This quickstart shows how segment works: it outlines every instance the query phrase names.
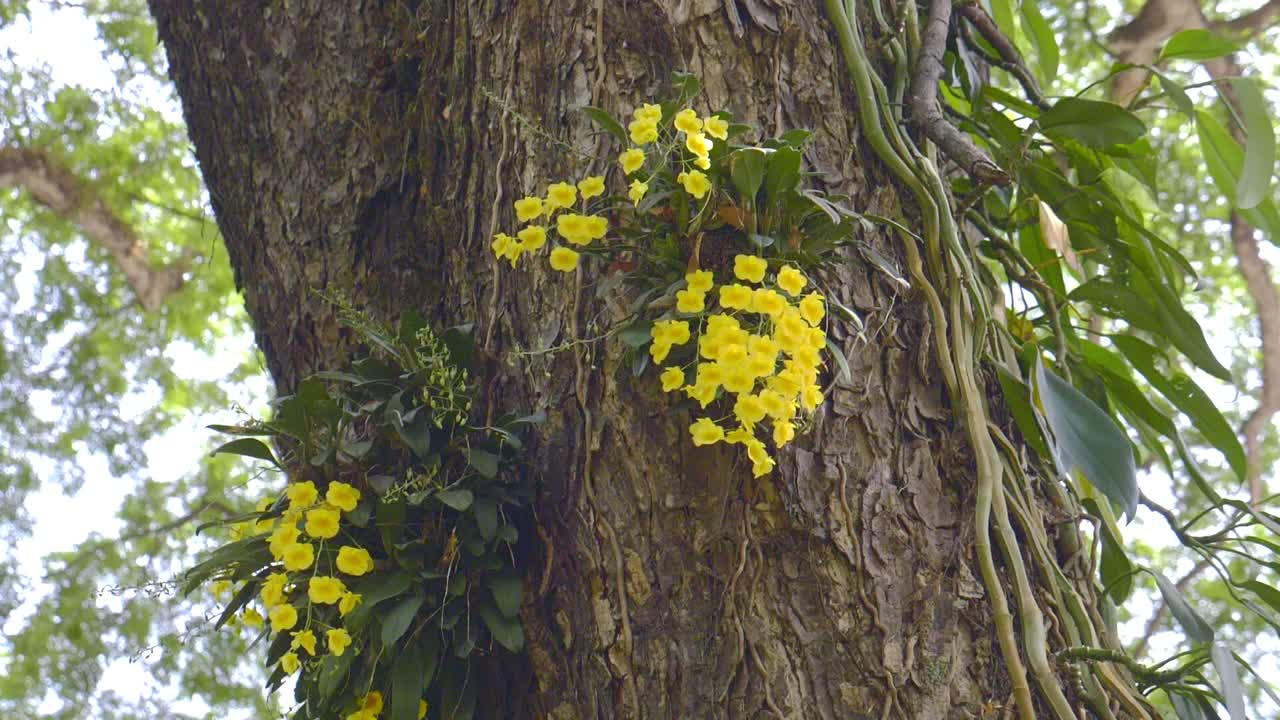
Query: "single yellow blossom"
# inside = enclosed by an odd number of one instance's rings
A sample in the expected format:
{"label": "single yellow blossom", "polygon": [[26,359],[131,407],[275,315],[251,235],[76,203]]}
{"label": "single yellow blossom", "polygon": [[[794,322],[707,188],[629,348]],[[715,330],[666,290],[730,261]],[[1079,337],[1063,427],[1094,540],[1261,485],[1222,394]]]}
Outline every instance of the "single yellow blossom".
{"label": "single yellow blossom", "polygon": [[254,608],[247,608],[242,614],[241,619],[244,624],[249,627],[257,628],[263,626],[264,619],[260,612]]}
{"label": "single yellow blossom", "polygon": [[309,506],[315,503],[318,497],[318,492],[313,482],[309,481],[290,484],[286,490],[286,494],[289,499],[291,507],[296,508],[301,508]]}
{"label": "single yellow blossom", "polygon": [[790,421],[775,421],[773,431],[773,438],[776,445],[780,448],[789,443],[795,437],[795,427]]}
{"label": "single yellow blossom", "polygon": [[294,652],[286,652],[280,659],[280,668],[287,674],[291,674],[298,671],[301,664],[298,655]]}
{"label": "single yellow blossom", "polygon": [[659,363],[664,362],[671,350],[672,344],[668,342],[654,340],[650,345],[649,352],[654,363]]}
{"label": "single yellow blossom", "polygon": [[637,206],[640,201],[648,191],[648,184],[635,179],[631,184],[628,193],[628,198]]}
{"label": "single yellow blossom", "polygon": [[798,296],[807,283],[807,278],[798,270],[791,266],[784,266],[779,272],[777,278],[777,285],[793,297]]}
{"label": "single yellow blossom", "polygon": [[376,690],[367,694],[360,702],[362,709],[366,711],[372,712],[375,716],[383,710],[383,699],[381,693]]}
{"label": "single yellow blossom", "polygon": [[346,512],[353,511],[361,498],[360,491],[351,485],[340,481],[334,481],[329,484],[326,493],[326,500],[329,504]]}
{"label": "single yellow blossom", "polygon": [[550,264],[553,269],[563,272],[569,272],[575,270],[579,263],[579,253],[568,248],[564,247],[557,247],[550,253]]}
{"label": "single yellow blossom", "polygon": [[652,121],[634,120],[628,126],[630,139],[635,145],[642,146],[657,140],[658,136],[657,121]]}
{"label": "single yellow blossom", "polygon": [[642,168],[645,161],[645,154],[642,149],[633,147],[621,153],[618,158],[619,163],[624,170],[624,174],[629,175],[637,171]]}
{"label": "single yellow blossom", "polygon": [[689,172],[682,172],[678,175],[677,180],[684,188],[687,193],[697,199],[701,199],[707,194],[711,187],[711,183],[705,174],[697,169]]}
{"label": "single yellow blossom", "polygon": [[283,573],[272,573],[263,584],[260,590],[260,596],[265,607],[269,609],[282,603],[285,597],[285,590],[288,580],[287,575]]}
{"label": "single yellow blossom", "polygon": [[344,546],[339,549],[336,561],[337,568],[343,573],[354,576],[362,576],[373,569],[373,559],[367,550],[350,546]]}
{"label": "single yellow blossom", "polygon": [[707,158],[715,143],[704,134],[699,132],[695,132],[687,136],[686,141],[686,147],[691,153],[700,158]]}
{"label": "single yellow blossom", "polygon": [[362,595],[350,592],[345,592],[339,601],[339,612],[341,617],[345,617],[357,607],[362,602]]}
{"label": "single yellow blossom", "polygon": [[516,212],[517,218],[520,222],[527,222],[536,219],[541,216],[544,210],[542,198],[534,196],[526,196],[514,202],[514,208]]}
{"label": "single yellow blossom", "polygon": [[769,315],[773,317],[779,317],[788,306],[784,297],[773,289],[758,288],[753,293],[750,309],[755,312]]}
{"label": "single yellow blossom", "polygon": [[578,182],[577,187],[584,201],[593,197],[599,196],[603,194],[605,190],[604,176],[589,176]]}
{"label": "single yellow blossom", "polygon": [[577,199],[577,190],[572,184],[562,182],[552,184],[548,187],[547,196],[543,203],[548,206],[548,211],[572,207]]}
{"label": "single yellow blossom", "polygon": [[308,584],[308,599],[315,604],[330,604],[337,603],[346,592],[346,588],[342,581],[334,577],[328,576],[316,576],[309,579]]}
{"label": "single yellow blossom", "polygon": [[596,215],[589,215],[582,218],[583,226],[588,237],[592,240],[598,240],[603,238],[607,234],[608,228],[608,221],[604,216]]}
{"label": "single yellow blossom", "polygon": [[312,630],[304,630],[295,633],[291,642],[290,649],[295,650],[301,646],[308,654],[314,656],[316,653],[316,646],[317,640]]}
{"label": "single yellow blossom", "polygon": [[547,235],[545,226],[533,225],[529,225],[522,229],[517,233],[522,249],[528,252],[534,252],[545,246]]}
{"label": "single yellow blossom", "polygon": [[314,538],[328,539],[338,535],[340,512],[336,509],[322,507],[306,512],[306,523],[304,529],[307,534]]}
{"label": "single yellow blossom", "polygon": [[673,345],[681,345],[689,341],[691,336],[688,322],[684,320],[667,320],[655,322],[651,331],[652,336],[655,342],[663,342]]}
{"label": "single yellow blossom", "polygon": [[424,720],[425,717],[429,708],[428,703],[424,700],[420,699],[418,709],[417,720]]}
{"label": "single yellow blossom", "polygon": [[799,304],[799,310],[802,316],[810,325],[817,326],[822,320],[825,314],[824,299],[820,293],[816,292],[810,292]]}
{"label": "single yellow blossom", "polygon": [[745,285],[736,284],[722,285],[720,289],[720,303],[722,307],[729,309],[747,310],[751,306],[753,297],[753,290]]}
{"label": "single yellow blossom", "polygon": [[351,643],[351,638],[347,630],[340,628],[327,630],[326,634],[327,646],[330,653],[335,656],[339,656],[343,655],[346,649]]}
{"label": "single yellow blossom", "polygon": [[284,524],[277,527],[269,538],[269,550],[274,558],[278,560],[283,559],[285,549],[296,543],[300,536],[300,532],[294,524]]}
{"label": "single yellow blossom", "polygon": [[699,381],[695,385],[685,387],[684,390],[688,397],[698,402],[701,407],[705,409],[716,398],[717,386]]}
{"label": "single yellow blossom", "polygon": [[739,254],[735,256],[734,269],[735,276],[742,280],[754,283],[758,283],[762,281],[767,269],[767,261],[757,256]]}
{"label": "single yellow blossom", "polygon": [[744,427],[750,428],[765,417],[766,413],[765,406],[758,396],[753,394],[741,394],[734,405],[734,415]]}
{"label": "single yellow blossom", "polygon": [[724,429],[708,418],[704,417],[692,424],[689,429],[691,435],[695,446],[702,446],[716,443],[724,438]]}
{"label": "single yellow blossom", "polygon": [[694,159],[693,164],[698,168],[702,170],[706,170],[710,169],[711,163],[708,156],[699,156]]}
{"label": "single yellow blossom", "polygon": [[274,607],[269,610],[268,615],[273,631],[278,633],[287,630],[291,629],[297,624],[298,615],[296,610],[291,604],[282,604]]}
{"label": "single yellow blossom", "polygon": [[632,111],[634,119],[656,124],[661,120],[662,112],[660,105],[647,103]]}
{"label": "single yellow blossom", "polygon": [[704,293],[710,291],[714,284],[712,271],[700,270],[698,271],[690,272],[685,275],[686,285],[688,289],[695,291]]}
{"label": "single yellow blossom", "polygon": [[681,131],[690,134],[698,133],[702,128],[702,122],[698,117],[697,113],[691,109],[687,108],[677,113],[674,118],[674,126]]}
{"label": "single yellow blossom", "polygon": [[314,560],[314,553],[313,546],[309,543],[294,543],[284,548],[282,561],[286,570],[295,572],[303,570],[311,566]]}
{"label": "single yellow blossom", "polygon": [[667,367],[660,376],[663,392],[671,392],[679,389],[684,385],[685,375],[683,371],[677,367]]}
{"label": "single yellow blossom", "polygon": [[677,302],[677,310],[686,313],[697,313],[703,311],[705,307],[705,294],[689,289],[681,290],[676,292]]}
{"label": "single yellow blossom", "polygon": [[710,116],[703,119],[704,129],[707,135],[720,140],[727,140],[728,134],[729,123],[722,118],[715,116]]}

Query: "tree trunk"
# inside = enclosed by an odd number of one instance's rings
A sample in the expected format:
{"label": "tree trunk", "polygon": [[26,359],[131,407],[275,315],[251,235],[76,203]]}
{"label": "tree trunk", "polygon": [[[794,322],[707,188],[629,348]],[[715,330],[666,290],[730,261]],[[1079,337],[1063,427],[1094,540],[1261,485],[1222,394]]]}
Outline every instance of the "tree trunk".
{"label": "tree trunk", "polygon": [[[852,256],[833,291],[867,320],[865,336],[834,328],[852,370],[765,482],[756,482],[732,449],[693,448],[686,431],[690,418],[666,405],[649,378],[633,379],[613,341],[548,352],[571,340],[598,336],[622,304],[596,297],[597,272],[581,271],[569,282],[539,263],[499,268],[488,248],[493,232],[513,225],[512,200],[614,163],[577,107],[597,104],[619,115],[666,92],[672,70],[691,70],[704,82],[699,110],[726,108],[768,134],[800,126],[815,131],[805,164],[860,209],[890,215],[909,203],[860,137],[851,88],[820,3],[690,0],[547,4],[540,0],[328,3],[309,0],[265,3],[152,1],[200,164],[267,364],[281,393],[314,370],[342,368],[351,346],[317,289],[340,291],[377,317],[393,320],[403,308],[416,308],[439,323],[474,321],[495,370],[484,388],[485,406],[498,411],[548,411],[533,453],[542,486],[536,513],[539,541],[529,554],[524,615],[530,648],[521,659],[496,653],[484,665],[479,716],[575,718],[962,718],[999,716],[1011,692],[972,551],[974,467],[964,433],[950,410],[932,354],[923,299],[900,291],[885,273]],[[876,230],[858,238],[889,258],[900,258],[896,239]]]}

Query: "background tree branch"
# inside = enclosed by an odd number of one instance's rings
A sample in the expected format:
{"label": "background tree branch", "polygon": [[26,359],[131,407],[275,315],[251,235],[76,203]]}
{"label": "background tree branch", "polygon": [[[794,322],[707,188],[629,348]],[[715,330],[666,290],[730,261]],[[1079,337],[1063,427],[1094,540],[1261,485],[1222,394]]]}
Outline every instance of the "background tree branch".
{"label": "background tree branch", "polygon": [[0,188],[16,187],[28,192],[35,201],[78,226],[87,238],[107,251],[136,295],[141,306],[148,311],[158,309],[168,297],[182,287],[187,266],[187,260],[160,266],[152,264],[144,245],[134,229],[116,215],[96,193],[72,173],[45,152],[19,147],[2,147],[0,151]]}

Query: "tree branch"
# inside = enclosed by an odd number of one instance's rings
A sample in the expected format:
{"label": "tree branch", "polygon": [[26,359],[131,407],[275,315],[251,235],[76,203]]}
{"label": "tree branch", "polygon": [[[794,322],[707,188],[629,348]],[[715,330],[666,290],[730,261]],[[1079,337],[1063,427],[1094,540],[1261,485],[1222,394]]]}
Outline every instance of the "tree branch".
{"label": "tree branch", "polygon": [[1280,0],[1271,0],[1260,7],[1254,10],[1230,20],[1216,22],[1211,25],[1211,29],[1233,36],[1251,37],[1265,29],[1280,19]]}
{"label": "tree branch", "polygon": [[105,249],[111,256],[137,297],[140,305],[147,311],[158,309],[167,297],[182,287],[187,269],[185,261],[157,267],[151,264],[145,248],[133,228],[118,217],[96,193],[55,160],[41,151],[16,147],[0,147],[0,188],[17,187],[26,190],[35,201],[78,226],[87,239]]}
{"label": "tree branch", "polygon": [[1003,185],[1010,183],[1010,177],[963,133],[946,119],[937,102],[937,89],[943,68],[942,61],[945,53],[952,6],[951,0],[932,0],[928,20],[923,33],[919,55],[911,86],[911,124],[919,129],[947,155],[978,181],[990,184]]}
{"label": "tree branch", "polygon": [[966,18],[969,22],[996,51],[999,56],[996,64],[1014,76],[1022,86],[1029,100],[1042,110],[1049,106],[1038,83],[1026,65],[1023,56],[1012,43],[999,29],[992,18],[979,4],[962,4],[957,6],[957,13]]}

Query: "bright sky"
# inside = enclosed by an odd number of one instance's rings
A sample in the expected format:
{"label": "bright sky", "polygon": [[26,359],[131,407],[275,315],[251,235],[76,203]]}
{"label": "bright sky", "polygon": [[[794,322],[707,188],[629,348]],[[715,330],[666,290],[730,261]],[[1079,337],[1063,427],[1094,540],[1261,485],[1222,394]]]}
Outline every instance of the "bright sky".
{"label": "bright sky", "polygon": [[[133,480],[111,477],[103,458],[86,454],[79,459],[88,479],[79,493],[69,497],[50,486],[31,496],[27,508],[38,521],[33,536],[15,548],[23,573],[39,587],[43,556],[71,549],[93,532],[109,537],[117,535],[121,524],[115,516],[122,499],[132,488]],[[21,20],[0,32],[0,47],[12,48],[20,64],[48,64],[58,82],[104,89],[115,87],[117,79],[105,61],[95,27],[74,7],[54,11],[42,3],[32,3],[32,21]],[[186,423],[145,447],[151,475],[158,480],[173,480],[191,472],[202,459],[196,449],[206,447],[211,437],[204,425],[227,418],[191,417]],[[245,336],[221,357],[209,357],[188,348],[175,348],[170,353],[191,377],[220,377],[228,364],[238,362],[253,340]],[[142,667],[122,661],[111,664],[101,683],[133,700],[154,683]],[[1143,509],[1136,522],[1124,528],[1127,536],[1158,546],[1174,542],[1164,524]],[[1137,618],[1122,628],[1123,635],[1137,637],[1153,607],[1148,597],[1138,596],[1128,606]],[[1165,477],[1155,472],[1143,479],[1143,491],[1165,505],[1173,502]],[[181,112],[154,83],[145,80],[136,90],[178,117]],[[258,407],[268,393],[265,380],[244,389],[240,402],[246,407]],[[1181,635],[1167,631],[1155,637],[1151,647],[1156,656],[1175,650]],[[34,256],[28,259],[29,272],[24,276],[24,303],[30,302],[30,287],[41,258]],[[1212,337],[1224,334],[1225,327],[1209,327],[1209,333],[1216,348],[1237,340],[1233,337]],[[30,605],[12,617],[3,629],[11,633],[31,611]],[[160,398],[143,396],[124,412],[138,413]],[[1218,385],[1218,400],[1232,402],[1232,391]],[[200,712],[204,706],[189,703],[174,709]],[[1266,673],[1280,677],[1274,656]],[[46,710],[57,708],[57,698],[48,698]],[[1186,570],[1185,566],[1170,574],[1173,579]]]}

